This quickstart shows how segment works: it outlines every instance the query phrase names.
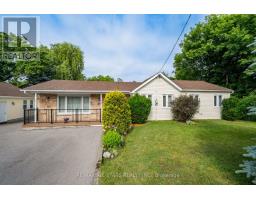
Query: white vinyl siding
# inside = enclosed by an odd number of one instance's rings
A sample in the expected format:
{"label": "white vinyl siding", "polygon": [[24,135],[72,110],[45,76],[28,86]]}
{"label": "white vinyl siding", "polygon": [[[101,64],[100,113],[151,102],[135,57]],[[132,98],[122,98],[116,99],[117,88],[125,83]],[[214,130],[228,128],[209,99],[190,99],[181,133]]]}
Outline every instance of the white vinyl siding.
{"label": "white vinyl siding", "polygon": [[[151,111],[149,116],[149,120],[168,120],[172,119],[172,115],[170,107],[167,106],[171,104],[170,102],[180,95],[191,95],[195,98],[197,98],[200,102],[199,112],[195,115],[194,119],[221,119],[221,108],[220,106],[223,99],[231,97],[229,92],[221,92],[217,93],[212,91],[201,91],[181,92],[172,85],[162,78],[156,78],[148,83],[137,91],[140,94],[152,94],[152,104]],[[216,97],[216,106],[214,106],[214,100]],[[169,99],[168,95],[171,96]]]}
{"label": "white vinyl siding", "polygon": [[[3,109],[5,109],[5,121],[14,120],[18,120],[16,119],[22,120],[24,115],[24,110],[22,109],[26,106],[27,110],[30,106],[30,102],[32,98],[30,98],[24,99],[24,98],[0,97],[0,104],[5,104]],[[3,113],[3,110],[2,111]]]}
{"label": "white vinyl siding", "polygon": [[[148,118],[150,120],[170,120],[172,117],[171,110],[169,106],[168,108],[168,95],[172,96],[170,100],[170,101],[177,97],[180,93],[177,89],[165,80],[162,78],[156,78],[137,91],[140,94],[151,94],[152,96],[152,104],[151,111]],[[163,95],[167,95],[166,100],[166,107],[163,107]]]}

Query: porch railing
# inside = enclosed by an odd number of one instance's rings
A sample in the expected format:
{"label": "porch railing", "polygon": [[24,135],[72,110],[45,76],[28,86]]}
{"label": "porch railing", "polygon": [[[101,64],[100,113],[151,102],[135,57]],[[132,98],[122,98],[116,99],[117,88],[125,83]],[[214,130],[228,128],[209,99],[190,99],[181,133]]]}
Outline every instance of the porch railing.
{"label": "porch railing", "polygon": [[101,122],[101,109],[24,109],[24,124],[32,123],[36,121],[36,122],[41,123],[55,123],[82,122]]}

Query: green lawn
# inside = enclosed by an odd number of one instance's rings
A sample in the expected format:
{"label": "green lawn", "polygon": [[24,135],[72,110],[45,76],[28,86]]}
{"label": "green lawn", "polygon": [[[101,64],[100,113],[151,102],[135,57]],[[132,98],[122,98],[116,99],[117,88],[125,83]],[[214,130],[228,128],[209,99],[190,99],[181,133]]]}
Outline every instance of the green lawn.
{"label": "green lawn", "polygon": [[99,180],[99,184],[251,184],[250,180],[246,179],[244,174],[235,174],[235,170],[239,169],[239,165],[243,159],[242,155],[244,152],[243,147],[256,143],[252,138],[256,138],[256,122],[231,122],[219,120],[204,120],[195,122],[197,124],[189,125],[172,121],[163,121],[149,122],[142,126],[136,128],[127,136],[125,145],[116,159],[104,161],[100,169],[101,173]]}

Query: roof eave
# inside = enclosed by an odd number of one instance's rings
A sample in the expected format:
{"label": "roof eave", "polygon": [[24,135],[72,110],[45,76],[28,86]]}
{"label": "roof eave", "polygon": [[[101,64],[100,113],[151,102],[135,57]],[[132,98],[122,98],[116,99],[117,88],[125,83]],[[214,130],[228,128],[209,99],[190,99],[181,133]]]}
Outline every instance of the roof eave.
{"label": "roof eave", "polygon": [[196,89],[182,89],[182,92],[217,92],[228,93],[232,93],[235,91],[231,90],[210,90]]}
{"label": "roof eave", "polygon": [[[116,91],[114,90],[39,90],[35,89],[35,90],[30,89],[28,90],[24,89],[20,90],[24,92],[41,93],[88,93],[86,94],[91,93],[96,94],[107,93],[112,91]],[[131,93],[131,91],[125,90],[118,90],[124,93]]]}
{"label": "roof eave", "polygon": [[162,73],[158,73],[156,74],[146,81],[141,84],[133,90],[132,89],[131,93],[135,93],[146,85],[153,80],[159,76],[160,76],[170,84],[176,88],[177,90],[182,91],[182,88],[181,88],[175,83],[167,77]]}

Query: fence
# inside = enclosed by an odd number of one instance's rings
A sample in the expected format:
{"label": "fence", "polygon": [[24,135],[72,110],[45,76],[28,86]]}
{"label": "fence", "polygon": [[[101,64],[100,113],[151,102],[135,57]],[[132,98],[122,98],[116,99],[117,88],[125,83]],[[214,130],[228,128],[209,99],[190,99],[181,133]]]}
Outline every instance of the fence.
{"label": "fence", "polygon": [[55,123],[82,122],[101,122],[101,109],[25,109],[24,112],[24,124],[30,123],[34,122],[36,117],[36,122],[41,123]]}

